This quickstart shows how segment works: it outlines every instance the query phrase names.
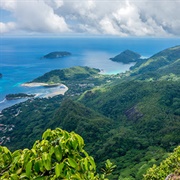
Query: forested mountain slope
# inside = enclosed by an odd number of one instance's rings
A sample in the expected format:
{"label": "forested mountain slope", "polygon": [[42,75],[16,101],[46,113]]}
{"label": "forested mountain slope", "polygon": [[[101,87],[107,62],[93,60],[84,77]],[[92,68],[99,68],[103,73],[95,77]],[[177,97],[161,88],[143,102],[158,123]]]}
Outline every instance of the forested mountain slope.
{"label": "forested mountain slope", "polygon": [[137,63],[134,67],[131,68],[132,70],[131,74],[132,76],[137,75],[145,75],[145,77],[149,77],[148,76],[154,79],[158,79],[162,77],[162,76],[166,76],[167,79],[169,77],[167,76],[172,76],[172,74],[176,76],[177,75],[179,75],[180,71],[179,72],[180,64],[180,46],[174,46],[176,47],[169,48],[158,53],[154,55],[146,60],[142,60],[142,61]]}
{"label": "forested mountain slope", "polygon": [[69,131],[74,131],[79,134],[85,139],[86,149],[95,159],[100,168],[104,160],[111,159],[117,166],[111,178],[114,179],[120,179],[141,180],[147,169],[154,164],[159,164],[161,160],[166,157],[166,153],[172,151],[180,142],[180,78],[178,69],[180,62],[180,45],[163,51],[140,63],[138,62],[131,71],[124,74],[119,74],[112,76],[105,76],[98,74],[98,70],[88,68],[78,67],[63,71],[61,70],[52,71],[39,78],[35,79],[34,82],[48,82],[55,81],[62,82],[70,88],[65,95],[47,99],[36,99],[17,105],[2,112],[3,115],[0,121],[2,124],[11,125],[13,130],[4,132],[4,136],[11,139],[4,144],[13,149],[27,147],[31,146],[33,141],[39,138],[44,129],[60,127]]}

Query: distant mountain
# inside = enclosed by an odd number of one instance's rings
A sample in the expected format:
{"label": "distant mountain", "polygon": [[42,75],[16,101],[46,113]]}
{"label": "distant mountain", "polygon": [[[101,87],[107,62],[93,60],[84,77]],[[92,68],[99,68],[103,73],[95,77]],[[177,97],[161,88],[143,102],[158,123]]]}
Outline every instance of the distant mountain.
{"label": "distant mountain", "polygon": [[110,58],[112,61],[121,62],[125,64],[127,64],[133,62],[135,62],[142,56],[140,55],[139,54],[129,50],[126,50],[124,51],[118,55],[113,58]]}
{"label": "distant mountain", "polygon": [[54,51],[56,52],[52,52],[48,54],[43,56],[43,58],[52,59],[66,57],[64,56],[69,56],[72,54],[70,52],[62,51]]}

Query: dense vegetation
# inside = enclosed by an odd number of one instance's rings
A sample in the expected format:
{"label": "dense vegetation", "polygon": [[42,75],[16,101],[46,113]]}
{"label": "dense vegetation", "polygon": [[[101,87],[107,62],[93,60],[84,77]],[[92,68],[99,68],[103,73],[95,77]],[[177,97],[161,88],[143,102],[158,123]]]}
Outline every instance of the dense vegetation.
{"label": "dense vegetation", "polygon": [[123,74],[111,75],[107,76],[99,74],[99,70],[86,67],[77,67],[61,70],[54,70],[34,80],[33,82],[60,83],[67,85],[69,89],[64,96],[58,96],[47,99],[32,99],[3,111],[0,120],[2,129],[1,144],[5,145],[12,150],[19,148],[31,147],[36,139],[39,139],[41,135],[46,129],[59,127],[69,131],[74,131],[82,136],[86,143],[85,150],[93,156],[98,166],[97,171],[99,172],[107,158],[112,160],[117,166],[110,178],[111,179],[128,180],[141,180],[148,169],[155,164],[158,166],[163,159],[167,158],[167,152],[172,152],[174,148],[178,146],[180,142],[180,106],[180,78],[178,68],[180,65],[180,45],[163,51],[146,60],[139,62],[133,67],[131,71]]}
{"label": "dense vegetation", "polygon": [[72,67],[72,68],[56,70],[51,71],[45,74],[44,75],[33,80],[33,82],[47,82],[45,83],[51,82],[58,83],[69,80],[82,80],[100,72],[98,69],[94,69],[87,67]]}
{"label": "dense vegetation", "polygon": [[133,62],[135,62],[139,60],[140,56],[139,54],[129,50],[126,50],[124,51],[118,55],[112,58],[109,58],[113,61],[122,62],[122,63],[127,64]]}
{"label": "dense vegetation", "polygon": [[178,146],[174,151],[174,152],[170,154],[168,158],[167,157],[164,161],[163,160],[159,166],[154,165],[154,166],[147,171],[146,175],[144,175],[144,180],[165,180],[163,179],[170,180],[176,180],[180,179],[180,146]]}
{"label": "dense vegetation", "polygon": [[115,167],[108,159],[106,165],[104,169],[104,173],[100,175],[96,173],[96,165],[93,158],[84,150],[84,142],[81,136],[73,132],[69,133],[58,128],[52,131],[49,129],[44,132],[41,141],[36,141],[31,149],[17,150],[12,153],[5,147],[0,146],[0,179],[4,180],[7,179],[17,180],[20,179],[37,179],[44,180],[49,179],[53,180],[58,179],[65,179],[69,180],[73,179],[80,180],[84,179],[99,180],[103,180],[107,179],[105,176],[109,175]]}
{"label": "dense vegetation", "polygon": [[10,94],[6,95],[6,100],[12,100],[24,98],[31,98],[35,96],[36,95],[31,94],[19,93],[15,94]]}
{"label": "dense vegetation", "polygon": [[58,58],[67,57],[65,56],[69,56],[72,54],[70,52],[62,51],[54,51],[56,52],[52,52],[48,54],[43,56],[43,58],[51,59]]}

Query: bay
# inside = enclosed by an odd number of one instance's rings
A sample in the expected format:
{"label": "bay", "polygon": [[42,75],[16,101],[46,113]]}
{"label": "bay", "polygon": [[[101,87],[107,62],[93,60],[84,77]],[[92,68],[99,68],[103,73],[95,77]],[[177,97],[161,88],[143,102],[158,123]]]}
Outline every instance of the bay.
{"label": "bay", "polygon": [[[109,58],[113,57],[123,51],[127,49],[134,51],[140,54],[144,57],[149,57],[154,54],[164,49],[180,44],[180,38],[112,38],[106,37],[102,38],[88,37],[90,38],[69,37],[65,37],[57,38],[53,37],[45,38],[0,38],[0,73],[4,74],[0,81],[0,110],[1,110],[14,104],[18,101],[6,101],[5,98],[6,94],[23,92],[27,93],[38,92],[42,90],[42,89],[22,87],[21,84],[32,80],[37,77],[42,75],[47,72],[54,69],[58,69],[67,68],[75,66],[87,66],[95,68],[103,69],[104,73],[108,74],[112,74],[124,72],[128,70],[134,64],[124,64],[111,61]],[[72,53],[72,56],[59,59],[42,59],[42,55],[43,56],[53,51],[67,51]]]}

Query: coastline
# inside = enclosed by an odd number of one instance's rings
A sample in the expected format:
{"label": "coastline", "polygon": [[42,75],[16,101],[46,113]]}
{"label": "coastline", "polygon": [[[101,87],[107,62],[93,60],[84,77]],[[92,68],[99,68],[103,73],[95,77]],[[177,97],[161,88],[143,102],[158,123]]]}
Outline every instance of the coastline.
{"label": "coastline", "polygon": [[32,88],[35,87],[43,87],[48,89],[49,90],[47,93],[47,91],[44,93],[37,93],[35,97],[39,97],[46,98],[53,97],[57,95],[64,95],[65,93],[68,89],[68,87],[66,85],[58,83],[56,84],[40,83],[42,82],[38,83],[34,82],[32,83],[25,83],[21,84],[21,86],[26,87]]}
{"label": "coastline", "polygon": [[[63,95],[68,91],[68,87],[66,85],[62,84],[54,84],[50,85],[46,83],[25,83],[21,84],[21,86],[29,88],[36,88],[41,87],[44,89],[40,89],[36,92],[32,94],[36,95],[32,98],[51,98],[58,95]],[[0,113],[5,109],[19,103],[26,101],[29,98],[23,98],[12,100],[7,100],[5,97],[0,103]]]}
{"label": "coastline", "polygon": [[[47,83],[38,83],[35,82],[31,83],[25,83],[21,84],[21,86],[26,87],[36,87],[47,86],[51,86]],[[57,86],[62,84],[56,84]]]}

